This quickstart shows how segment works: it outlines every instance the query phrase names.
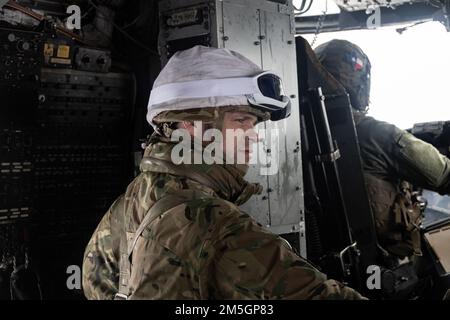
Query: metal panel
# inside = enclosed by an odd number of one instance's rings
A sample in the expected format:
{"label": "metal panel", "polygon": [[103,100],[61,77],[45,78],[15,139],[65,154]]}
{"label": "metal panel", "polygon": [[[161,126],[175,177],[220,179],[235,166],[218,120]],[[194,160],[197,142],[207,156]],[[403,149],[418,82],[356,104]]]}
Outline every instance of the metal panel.
{"label": "metal panel", "polygon": [[229,49],[237,51],[244,55],[257,64],[261,66],[261,53],[259,45],[260,29],[260,23],[259,10],[254,7],[249,7],[239,4],[228,2],[223,2],[222,12],[223,16],[222,28],[223,28],[222,46]]}
{"label": "metal panel", "polygon": [[187,49],[198,44],[208,46],[217,42],[211,43],[211,34],[215,34],[215,27],[217,24],[215,17],[215,2],[202,0],[173,0],[169,1],[162,1],[159,3],[160,17],[160,25],[159,48],[161,55],[161,61],[163,65],[167,62],[170,57],[177,51]]}
{"label": "metal panel", "polygon": [[[262,64],[260,41],[260,20],[259,9],[254,6],[245,6],[241,3],[223,2],[222,9],[222,24],[219,29],[223,31],[222,40],[222,46],[230,50],[234,50],[244,55],[258,65]],[[263,194],[252,197],[242,208],[250,214],[263,225],[270,226],[270,217],[269,204],[267,195]],[[268,190],[268,181],[266,176],[262,176],[258,174],[260,166],[252,165],[246,178],[252,182],[257,182],[264,186],[264,190]],[[265,157],[264,151],[261,157]]]}
{"label": "metal panel", "polygon": [[[273,128],[278,129],[279,137],[272,154],[278,154],[279,170],[273,175],[268,176],[269,184],[268,192],[271,224],[270,230],[280,233],[298,232],[304,229],[302,168],[301,164],[299,114],[298,100],[296,96],[298,89],[296,70],[296,56],[294,40],[294,34],[290,31],[293,17],[285,10],[280,13],[261,10],[261,35],[262,67],[266,70],[274,70],[283,77],[285,93],[291,97],[292,105],[292,112],[290,117],[282,121],[266,123],[269,130]],[[300,241],[301,245],[306,242]],[[302,254],[305,248],[301,249]]]}
{"label": "metal panel", "polygon": [[[261,165],[255,165],[251,167],[246,178],[250,181],[259,182],[265,187],[262,195],[253,197],[242,208],[274,232],[279,234],[284,233],[299,232],[299,237],[304,237],[303,196],[298,102],[295,96],[298,91],[297,84],[294,36],[292,29],[293,17],[287,7],[276,4],[265,1],[243,1],[223,2],[223,46],[241,53],[246,56],[266,70],[272,70],[281,75],[284,81],[286,93],[292,97],[292,114],[289,119],[274,123],[268,123],[264,124],[268,134],[263,145],[259,145],[265,152],[257,152],[260,157],[259,163],[268,163],[269,156],[272,160],[272,169],[278,167],[274,175],[261,175]],[[301,254],[306,254],[305,241],[301,241]]]}

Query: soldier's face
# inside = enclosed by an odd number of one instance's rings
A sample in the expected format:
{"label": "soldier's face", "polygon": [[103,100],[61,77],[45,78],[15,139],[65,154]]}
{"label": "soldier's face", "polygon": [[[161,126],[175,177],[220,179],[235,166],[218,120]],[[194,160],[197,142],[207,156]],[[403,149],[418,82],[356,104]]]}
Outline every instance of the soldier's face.
{"label": "soldier's face", "polygon": [[239,164],[244,161],[246,165],[250,160],[253,150],[254,143],[258,141],[258,137],[254,127],[257,123],[257,117],[249,113],[243,112],[225,112],[222,125],[223,144],[223,148],[225,156],[234,158],[234,163]]}
{"label": "soldier's face", "polygon": [[187,130],[190,136],[199,138],[205,147],[211,143],[211,140],[205,139],[204,134],[207,129],[216,129],[220,128],[221,138],[220,153],[222,153],[224,157],[222,163],[235,164],[248,164],[253,152],[253,146],[255,142],[258,142],[258,137],[254,127],[257,123],[257,117],[249,113],[243,112],[225,112],[220,124],[213,125],[213,128],[200,121],[192,123],[188,121],[181,122],[178,128]]}

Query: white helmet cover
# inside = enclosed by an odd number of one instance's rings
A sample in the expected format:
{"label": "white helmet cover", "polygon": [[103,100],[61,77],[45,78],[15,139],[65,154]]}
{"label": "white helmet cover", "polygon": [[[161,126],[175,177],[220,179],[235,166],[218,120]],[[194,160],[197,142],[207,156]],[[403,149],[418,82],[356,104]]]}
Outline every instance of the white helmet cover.
{"label": "white helmet cover", "polygon": [[[249,106],[248,98],[243,94],[244,89],[235,81],[233,82],[232,78],[239,78],[252,77],[263,72],[261,68],[248,59],[236,52],[226,49],[220,49],[201,46],[196,46],[190,49],[178,52],[169,60],[167,64],[162,70],[154,83],[148,106],[147,120],[153,127],[157,126],[152,120],[160,113],[166,111],[172,111],[199,108],[205,108],[229,106]],[[189,86],[189,82],[198,81],[197,84],[202,85],[206,88],[204,92],[217,92],[213,89],[220,87],[221,81],[214,83],[214,81],[219,79],[227,79],[224,83],[229,82],[232,86],[223,87],[222,94],[213,96],[203,93],[199,90]],[[188,85],[182,97],[169,97],[174,88],[183,86],[183,81]]]}

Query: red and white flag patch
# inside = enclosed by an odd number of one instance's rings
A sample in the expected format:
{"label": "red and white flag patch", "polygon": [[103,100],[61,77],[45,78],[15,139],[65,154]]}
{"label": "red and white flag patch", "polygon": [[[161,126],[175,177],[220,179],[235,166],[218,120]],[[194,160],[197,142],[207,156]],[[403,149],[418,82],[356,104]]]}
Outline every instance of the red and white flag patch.
{"label": "red and white flag patch", "polygon": [[359,58],[354,58],[355,62],[354,60],[355,66],[355,70],[358,71],[362,70],[364,66],[363,60],[362,60]]}

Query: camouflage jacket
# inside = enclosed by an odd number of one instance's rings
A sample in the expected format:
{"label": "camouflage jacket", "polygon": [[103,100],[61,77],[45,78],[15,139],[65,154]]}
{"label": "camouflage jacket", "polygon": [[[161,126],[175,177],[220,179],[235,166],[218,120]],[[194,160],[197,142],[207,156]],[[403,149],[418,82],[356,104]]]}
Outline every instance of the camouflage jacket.
{"label": "camouflage jacket", "polygon": [[438,192],[442,194],[450,194],[450,159],[441,154],[438,150],[431,145],[421,140],[416,138],[411,134],[392,125],[375,119],[358,112],[354,114],[358,138],[360,145],[364,171],[376,177],[389,181],[405,180],[417,186]]}
{"label": "camouflage jacket", "polygon": [[171,143],[158,138],[147,147],[140,167],[141,172],[128,187],[126,192],[114,202],[101,221],[86,248],[83,265],[83,288],[87,299],[112,299],[118,290],[119,274],[119,247],[127,232],[134,232],[147,212],[157,201],[170,194],[179,194],[184,190],[193,190],[196,195],[182,204],[169,209],[148,225],[137,242],[132,255],[129,299],[364,299],[356,291],[326,277],[294,252],[287,242],[265,229],[237,206],[260,190],[259,186],[247,182],[242,178],[245,172],[233,166],[225,165],[174,165],[170,161]]}
{"label": "camouflage jacket", "polygon": [[420,245],[420,235],[421,211],[412,199],[411,190],[406,181],[416,186],[446,194],[450,194],[450,160],[441,154],[433,146],[418,139],[409,133],[385,122],[378,121],[359,112],[353,112],[360,146],[362,162],[379,241],[384,248],[395,255],[403,257],[413,254],[421,254]]}

